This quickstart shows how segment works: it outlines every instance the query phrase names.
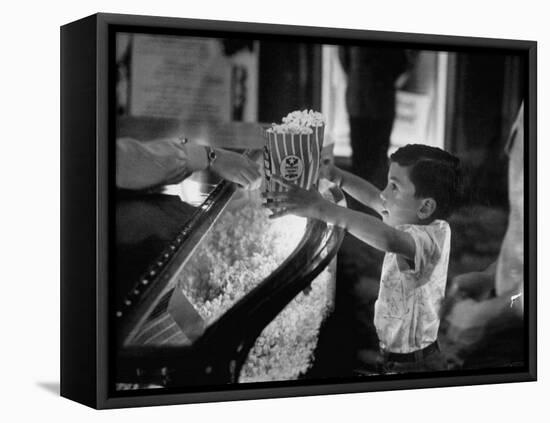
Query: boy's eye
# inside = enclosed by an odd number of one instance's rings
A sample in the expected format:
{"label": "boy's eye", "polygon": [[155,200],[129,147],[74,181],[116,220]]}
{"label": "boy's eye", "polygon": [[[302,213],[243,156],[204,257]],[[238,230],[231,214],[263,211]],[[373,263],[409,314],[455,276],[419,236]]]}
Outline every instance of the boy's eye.
{"label": "boy's eye", "polygon": [[394,183],[390,183],[390,187],[392,190],[396,190],[397,188],[396,184]]}

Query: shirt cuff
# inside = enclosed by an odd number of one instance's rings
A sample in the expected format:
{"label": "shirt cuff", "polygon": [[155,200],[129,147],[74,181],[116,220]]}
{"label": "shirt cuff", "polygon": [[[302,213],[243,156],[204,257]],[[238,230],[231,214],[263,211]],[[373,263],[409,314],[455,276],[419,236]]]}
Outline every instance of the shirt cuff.
{"label": "shirt cuff", "polygon": [[206,152],[205,147],[200,145],[187,143],[181,147],[185,154],[185,158],[187,165],[188,169],[193,172],[206,169],[208,166],[208,161]]}

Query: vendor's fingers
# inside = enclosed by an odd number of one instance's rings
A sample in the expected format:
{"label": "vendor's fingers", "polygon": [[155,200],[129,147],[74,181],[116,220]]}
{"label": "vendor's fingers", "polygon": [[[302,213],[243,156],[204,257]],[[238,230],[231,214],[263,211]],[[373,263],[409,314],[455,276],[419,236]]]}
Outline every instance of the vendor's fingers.
{"label": "vendor's fingers", "polygon": [[244,169],[242,173],[249,182],[251,184],[252,184],[258,180],[261,176],[260,173],[251,168],[246,168],[248,169]]}
{"label": "vendor's fingers", "polygon": [[233,182],[244,188],[248,183],[248,182],[241,174],[237,174],[235,175],[234,175],[230,178],[232,182]]}
{"label": "vendor's fingers", "polygon": [[251,190],[258,189],[260,186],[262,181],[261,176],[260,174],[253,171],[249,171],[247,172],[243,172],[243,177],[246,179],[247,183],[247,189]]}
{"label": "vendor's fingers", "polygon": [[250,190],[256,190],[260,188],[262,181],[261,176],[260,178],[256,178],[250,186]]}
{"label": "vendor's fingers", "polygon": [[262,177],[254,174],[250,174],[248,179],[250,183],[251,189],[258,189],[262,182]]}
{"label": "vendor's fingers", "polygon": [[237,178],[239,185],[244,188],[247,189],[251,182],[249,178],[246,174],[246,173],[241,171],[238,175]]}
{"label": "vendor's fingers", "polygon": [[246,174],[248,179],[252,181],[256,180],[257,178],[261,178],[262,175],[260,165],[253,161],[247,158],[246,160],[240,168],[240,173]]}
{"label": "vendor's fingers", "polygon": [[258,163],[254,162],[256,161],[249,160],[250,168],[254,173],[255,175],[256,173],[259,178],[262,174],[262,166]]}

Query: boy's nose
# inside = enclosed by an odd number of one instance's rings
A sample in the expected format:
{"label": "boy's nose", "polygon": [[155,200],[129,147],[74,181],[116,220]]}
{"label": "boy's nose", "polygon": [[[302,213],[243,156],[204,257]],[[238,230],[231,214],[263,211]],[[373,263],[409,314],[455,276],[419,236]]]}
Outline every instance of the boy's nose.
{"label": "boy's nose", "polygon": [[379,195],[381,199],[381,200],[385,201],[386,199],[385,195],[384,194],[385,190],[383,191],[381,191]]}

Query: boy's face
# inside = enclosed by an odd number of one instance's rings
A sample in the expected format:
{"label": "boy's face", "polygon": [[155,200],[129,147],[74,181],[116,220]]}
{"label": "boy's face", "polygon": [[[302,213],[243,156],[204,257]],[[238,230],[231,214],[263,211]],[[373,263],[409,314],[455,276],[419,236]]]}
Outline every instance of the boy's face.
{"label": "boy's face", "polygon": [[421,222],[419,212],[423,204],[423,200],[415,197],[415,187],[409,177],[409,169],[391,161],[388,176],[388,182],[386,188],[381,192],[380,196],[384,210],[382,212],[383,221],[390,226],[396,226],[402,224],[416,224]]}

